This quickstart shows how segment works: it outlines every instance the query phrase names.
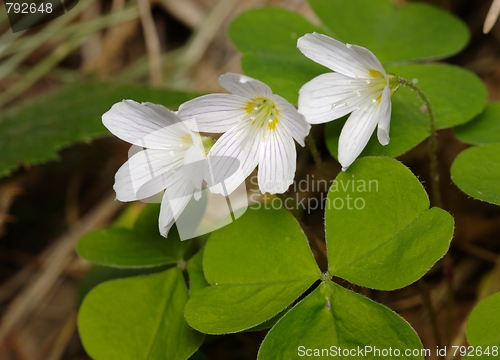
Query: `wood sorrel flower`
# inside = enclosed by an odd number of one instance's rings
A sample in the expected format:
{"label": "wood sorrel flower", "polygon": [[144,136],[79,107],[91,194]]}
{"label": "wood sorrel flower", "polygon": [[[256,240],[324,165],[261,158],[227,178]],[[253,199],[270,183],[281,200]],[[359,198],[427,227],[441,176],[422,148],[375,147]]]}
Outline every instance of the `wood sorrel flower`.
{"label": "wood sorrel flower", "polygon": [[389,135],[391,111],[391,96],[398,87],[397,77],[386,73],[379,60],[368,50],[360,46],[345,44],[324,35],[313,33],[299,38],[297,46],[302,53],[314,61],[336,72],[323,74],[311,80],[300,89],[298,111],[305,116],[306,120],[312,124],[324,123],[339,118],[352,112],[345,124],[340,135],[338,157],[343,170],[347,169],[361,153],[378,123],[377,137],[380,143],[386,146],[389,142]]}
{"label": "wood sorrel flower", "polygon": [[114,188],[117,200],[124,201],[131,201],[144,199],[152,196],[166,189],[161,201],[159,224],[160,233],[166,237],[171,227],[182,212],[194,194],[197,198],[202,187],[203,171],[197,171],[198,164],[203,163],[205,156],[202,140],[199,135],[188,129],[176,114],[162,106],[149,103],[140,104],[131,100],[125,100],[113,105],[111,109],[102,116],[103,124],[117,137],[143,149],[132,156],[121,167],[116,174]]}
{"label": "wood sorrel flower", "polygon": [[[179,115],[188,125],[192,124],[202,132],[215,133],[225,132],[218,140],[209,152],[208,158],[211,170],[219,173],[213,176],[218,179],[224,179],[225,191],[219,186],[210,187],[211,192],[228,194],[235,190],[250,173],[259,165],[258,178],[259,189],[263,193],[284,193],[292,183],[296,167],[296,151],[293,139],[303,146],[305,137],[310,130],[310,126],[291,104],[278,95],[273,94],[270,88],[264,83],[243,75],[228,73],[220,77],[219,84],[233,94],[209,94],[184,103],[179,109]],[[232,175],[230,169],[239,166],[239,172]]]}

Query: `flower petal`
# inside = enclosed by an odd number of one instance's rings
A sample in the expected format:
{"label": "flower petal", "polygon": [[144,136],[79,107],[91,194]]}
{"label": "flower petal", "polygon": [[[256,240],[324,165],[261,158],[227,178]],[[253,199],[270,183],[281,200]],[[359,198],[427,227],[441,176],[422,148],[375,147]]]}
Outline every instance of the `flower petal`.
{"label": "flower petal", "polygon": [[369,50],[363,47],[356,45],[347,44],[345,45],[358,55],[358,61],[364,64],[365,67],[369,69],[376,70],[380,72],[386,76],[385,70],[380,62],[376,56]]}
{"label": "flower petal", "polygon": [[224,88],[230,92],[244,97],[248,99],[254,99],[259,97],[268,98],[272,97],[272,92],[269,86],[260,81],[244,75],[231,73],[227,73],[219,77],[219,84]]}
{"label": "flower petal", "polygon": [[201,190],[205,172],[205,169],[207,165],[207,162],[203,148],[195,145],[191,147],[186,151],[184,159],[184,164],[183,169],[186,179],[191,182],[194,187],[197,191]]}
{"label": "flower petal", "polygon": [[377,124],[380,119],[382,107],[380,103],[373,103],[370,101],[365,104],[359,109],[355,110],[350,116],[346,122],[341,132],[339,140],[339,150],[338,159],[344,171],[350,166],[363,150],[370,138]]}
{"label": "flower petal", "polygon": [[183,152],[177,152],[152,149],[148,149],[139,152],[134,155],[125,163],[120,167],[115,176],[115,183],[113,187],[116,193],[117,200],[122,201],[133,201],[143,199],[152,196],[165,189],[169,185],[171,174],[181,167],[183,162]]}
{"label": "flower petal", "polygon": [[304,115],[307,121],[312,124],[324,123],[344,116],[356,109],[360,104],[365,103],[368,98],[373,99],[377,97],[372,88],[370,88],[364,79],[353,79],[338,73],[327,73],[318,76],[302,86],[299,92],[298,108],[298,112]]}
{"label": "flower petal", "polygon": [[182,122],[178,116],[163,106],[149,103],[144,103],[140,104],[132,100],[124,100],[113,105],[111,109],[102,116],[103,124],[117,137],[132,144],[153,149],[177,149],[183,145],[181,139],[188,131],[187,127]]}
{"label": "flower petal", "polygon": [[274,94],[272,99],[275,103],[279,113],[278,117],[279,117],[278,127],[282,128],[286,131],[288,135],[294,138],[301,146],[305,146],[304,139],[308,134],[310,130],[311,126],[306,120],[304,116],[298,112],[296,108],[283,98],[281,96]]}
{"label": "flower petal", "polygon": [[178,112],[179,116],[191,130],[196,131],[214,133],[226,132],[246,114],[245,109],[249,101],[248,99],[239,95],[231,94],[210,94],[193,99],[181,105]]}
{"label": "flower petal", "polygon": [[312,34],[307,34],[298,39],[297,46],[302,53],[307,57],[316,62],[346,76],[354,78],[360,77],[363,78],[372,78],[368,71],[371,69],[366,66],[364,58],[361,58],[359,53],[355,50],[341,42],[322,34],[314,33]]}
{"label": "flower petal", "polygon": [[380,144],[384,146],[388,144],[390,140],[389,134],[390,130],[391,110],[392,106],[390,92],[390,88],[388,85],[384,90],[382,96],[380,106],[380,112],[378,124],[377,136]]}
{"label": "flower petal", "polygon": [[282,132],[278,131],[270,131],[266,141],[260,152],[259,161],[258,180],[259,188],[262,193],[268,193],[272,194],[285,192],[293,182],[296,168],[296,151],[293,139]]}
{"label": "flower petal", "polygon": [[[222,135],[209,152],[208,158],[210,166],[210,177],[213,181],[208,181],[211,192],[215,194],[229,195],[248,177],[258,164],[258,159],[259,149],[261,145],[261,129],[253,126],[245,122],[242,122],[232,129]],[[222,180],[224,184],[220,184]],[[213,185],[214,183],[220,185]]]}
{"label": "flower petal", "polygon": [[168,187],[163,196],[161,203],[159,221],[159,230],[162,236],[167,237],[170,229],[182,213],[191,199],[195,189],[190,181],[185,181],[185,178],[181,171],[172,176],[175,178],[172,184]]}

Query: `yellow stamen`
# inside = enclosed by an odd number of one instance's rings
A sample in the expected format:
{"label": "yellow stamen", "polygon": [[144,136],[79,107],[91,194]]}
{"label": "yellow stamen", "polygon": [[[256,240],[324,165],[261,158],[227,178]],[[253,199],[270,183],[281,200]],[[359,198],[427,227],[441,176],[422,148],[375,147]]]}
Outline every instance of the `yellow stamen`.
{"label": "yellow stamen", "polygon": [[253,110],[255,106],[255,102],[248,102],[246,106],[245,107],[245,111],[249,114],[250,114],[255,110]]}
{"label": "yellow stamen", "polygon": [[276,107],[275,103],[271,100],[267,98],[262,97],[258,97],[250,101],[245,105],[245,109],[246,113],[250,115],[248,119],[251,121],[251,124],[263,128],[266,124],[270,130],[274,130],[279,122],[279,117],[280,111]]}
{"label": "yellow stamen", "polygon": [[374,78],[380,77],[384,77],[382,73],[380,71],[372,69],[369,70],[369,75]]}
{"label": "yellow stamen", "polygon": [[270,130],[274,130],[278,123],[278,118],[273,118],[275,119],[269,119],[268,122],[268,127]]}

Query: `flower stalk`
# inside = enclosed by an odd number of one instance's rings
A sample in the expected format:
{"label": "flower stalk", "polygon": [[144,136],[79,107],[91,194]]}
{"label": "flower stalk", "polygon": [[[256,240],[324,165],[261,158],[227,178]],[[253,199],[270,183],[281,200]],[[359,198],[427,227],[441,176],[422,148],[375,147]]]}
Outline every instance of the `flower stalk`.
{"label": "flower stalk", "polygon": [[424,102],[425,108],[429,118],[430,140],[430,150],[429,154],[430,158],[430,166],[431,188],[433,201],[436,206],[442,208],[443,204],[439,184],[439,171],[438,167],[437,144],[437,132],[435,124],[435,119],[432,105],[424,92],[413,83],[403,78],[398,77],[398,83],[409,88],[416,93],[422,100]]}
{"label": "flower stalk", "polygon": [[328,175],[325,167],[322,161],[321,156],[315,142],[314,137],[313,139],[312,134],[311,132],[307,135],[306,140],[306,142],[315,163],[322,176],[325,180],[329,180]]}

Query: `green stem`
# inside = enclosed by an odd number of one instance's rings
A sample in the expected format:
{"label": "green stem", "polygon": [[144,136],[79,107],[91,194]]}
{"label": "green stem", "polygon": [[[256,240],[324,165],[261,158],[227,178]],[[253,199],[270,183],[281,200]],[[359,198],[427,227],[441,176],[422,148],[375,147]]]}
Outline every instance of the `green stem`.
{"label": "green stem", "polygon": [[409,88],[417,93],[422,100],[424,102],[429,119],[430,133],[431,131],[430,142],[430,165],[431,187],[433,200],[435,205],[442,208],[443,204],[439,184],[439,174],[437,150],[437,133],[435,125],[435,119],[432,106],[429,100],[423,91],[411,82],[398,76],[398,83]]}
{"label": "green stem", "polygon": [[319,170],[322,176],[325,180],[328,180],[328,178],[326,170],[321,159],[321,157],[317,148],[314,140],[311,133],[310,132],[306,138],[306,142],[310,150],[310,151],[315,163]]}

